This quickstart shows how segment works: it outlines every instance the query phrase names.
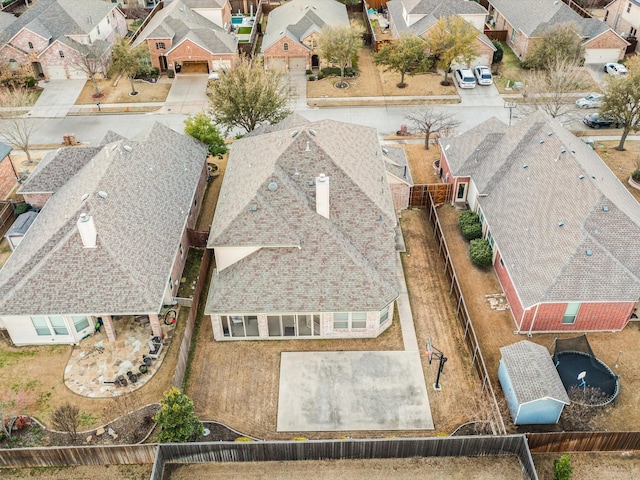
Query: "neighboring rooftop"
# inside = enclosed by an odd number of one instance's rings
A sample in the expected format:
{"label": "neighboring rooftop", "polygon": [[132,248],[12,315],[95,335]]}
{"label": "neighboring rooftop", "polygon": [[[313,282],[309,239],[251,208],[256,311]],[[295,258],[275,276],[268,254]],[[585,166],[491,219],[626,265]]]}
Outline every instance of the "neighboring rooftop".
{"label": "neighboring rooftop", "polygon": [[[419,36],[425,33],[430,27],[436,23],[439,18],[453,15],[474,14],[487,14],[487,10],[478,3],[466,0],[394,0],[387,2],[388,10],[393,19],[399,34],[411,32]],[[411,16],[405,19],[404,12],[405,10]]]}

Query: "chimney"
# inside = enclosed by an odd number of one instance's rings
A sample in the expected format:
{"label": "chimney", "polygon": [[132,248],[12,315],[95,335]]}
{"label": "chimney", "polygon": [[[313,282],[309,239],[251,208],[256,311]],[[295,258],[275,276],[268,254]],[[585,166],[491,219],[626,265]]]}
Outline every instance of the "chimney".
{"label": "chimney", "polygon": [[96,248],[97,244],[97,231],[95,225],[94,220],[92,216],[88,216],[86,213],[82,213],[77,221],[77,225],[83,244],[85,248]]}
{"label": "chimney", "polygon": [[316,179],[316,212],[321,215],[328,219],[329,217],[330,206],[329,195],[329,178],[324,173],[320,173],[320,174]]}

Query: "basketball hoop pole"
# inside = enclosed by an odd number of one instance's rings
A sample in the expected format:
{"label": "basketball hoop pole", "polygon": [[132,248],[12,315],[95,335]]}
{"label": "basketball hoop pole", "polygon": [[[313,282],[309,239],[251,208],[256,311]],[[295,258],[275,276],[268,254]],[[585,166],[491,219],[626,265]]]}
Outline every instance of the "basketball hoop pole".
{"label": "basketball hoop pole", "polygon": [[436,357],[439,361],[438,372],[437,371],[436,381],[433,385],[434,390],[439,391],[442,389],[440,385],[440,377],[444,369],[444,365],[447,361],[447,357],[438,349],[432,345],[429,336],[427,346],[427,352],[429,355],[429,363],[431,364],[432,357]]}

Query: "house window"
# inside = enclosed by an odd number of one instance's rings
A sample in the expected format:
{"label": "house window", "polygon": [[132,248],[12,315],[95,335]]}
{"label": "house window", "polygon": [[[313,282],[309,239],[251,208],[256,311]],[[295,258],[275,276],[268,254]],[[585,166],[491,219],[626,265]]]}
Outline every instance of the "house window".
{"label": "house window", "polygon": [[10,59],[9,62],[10,69],[14,72],[18,70],[19,66],[17,61],[14,59]]}
{"label": "house window", "polygon": [[49,320],[53,329],[55,334],[64,335],[68,335],[68,330],[63,316],[49,316]]}
{"label": "house window", "polygon": [[458,187],[456,196],[456,200],[464,200],[466,192],[467,184],[466,182],[462,182],[458,184]]}
{"label": "house window", "polygon": [[574,324],[579,310],[580,304],[581,303],[573,302],[567,304],[567,308],[564,315],[562,319],[562,324]]}
{"label": "house window", "polygon": [[333,325],[334,329],[366,329],[366,312],[335,312],[334,315],[334,320]]}
{"label": "house window", "polygon": [[504,259],[500,258],[500,265],[504,268],[505,265],[503,260]]}
{"label": "house window", "polygon": [[629,3],[627,7],[627,8],[626,12],[629,13],[630,13],[632,7],[632,3]]}
{"label": "house window", "polygon": [[60,58],[65,58],[64,52],[61,50],[60,49],[59,54]]}
{"label": "house window", "polygon": [[284,51],[288,51],[289,49],[289,44],[285,42],[283,45],[283,49]]}
{"label": "house window", "polygon": [[31,321],[36,331],[37,335],[44,336],[51,335],[51,330],[50,332],[49,326],[46,320],[46,317],[42,316],[38,316],[36,317],[31,317]]}
{"label": "house window", "polygon": [[28,48],[31,50],[35,49],[34,48],[33,43],[29,41],[28,44]]}
{"label": "house window", "polygon": [[637,29],[636,29],[632,27],[631,27],[630,31],[629,36],[634,37],[635,37],[637,33]]}
{"label": "house window", "polygon": [[489,244],[491,246],[492,252],[494,249],[494,240],[490,231],[487,231],[487,234],[486,239]]}
{"label": "house window", "polygon": [[180,242],[179,248],[180,256],[182,257],[184,254],[184,252],[182,244]]}
{"label": "house window", "polygon": [[389,319],[390,307],[392,305],[389,305],[387,306],[381,310],[380,315],[380,325],[384,324]]}
{"label": "house window", "polygon": [[515,43],[516,39],[517,33],[516,29],[513,29],[511,35],[511,43]]}
{"label": "house window", "polygon": [[76,332],[80,332],[85,329],[89,327],[89,321],[87,316],[83,315],[78,315],[80,316],[73,316],[71,317],[74,324],[74,329],[75,327]]}
{"label": "house window", "polygon": [[482,211],[481,208],[478,208],[477,212],[479,221],[481,225],[484,225],[484,216]]}
{"label": "house window", "polygon": [[255,337],[259,336],[258,320],[256,315],[221,315],[221,320],[223,331],[225,337],[243,338],[244,337]]}
{"label": "house window", "polygon": [[285,337],[294,336],[298,337],[313,336],[319,336],[321,332],[320,329],[320,315],[316,314],[306,314],[286,315],[267,315],[268,332],[270,337]]}
{"label": "house window", "polygon": [[156,42],[156,49],[160,50],[164,50],[165,48],[165,42]]}

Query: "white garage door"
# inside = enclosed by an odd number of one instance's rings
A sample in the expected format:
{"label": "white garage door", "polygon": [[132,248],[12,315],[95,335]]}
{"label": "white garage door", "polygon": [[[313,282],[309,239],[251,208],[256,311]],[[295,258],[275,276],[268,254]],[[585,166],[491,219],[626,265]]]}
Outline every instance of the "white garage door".
{"label": "white garage door", "polygon": [[307,61],[306,57],[289,57],[289,71],[293,73],[304,73],[307,67]]}
{"label": "white garage door", "polygon": [[492,55],[484,54],[476,58],[471,62],[469,67],[466,64],[462,63],[453,62],[451,67],[453,71],[458,68],[472,68],[476,66],[489,66],[491,65],[490,61],[492,60]]}
{"label": "white garage door", "polygon": [[610,62],[617,62],[619,59],[620,49],[593,49],[586,49],[585,54],[585,64],[602,64]]}
{"label": "white garage door", "polygon": [[223,72],[230,71],[231,69],[231,61],[229,60],[214,60],[213,63],[213,71],[219,72]]}
{"label": "white garage door", "polygon": [[66,70],[64,66],[48,66],[47,72],[49,79],[53,80],[76,79],[87,79],[87,75],[84,71],[69,67],[68,66]]}
{"label": "white garage door", "polygon": [[273,69],[278,70],[282,70],[282,71],[286,70],[286,60],[285,58],[277,57],[265,57],[267,67]]}

